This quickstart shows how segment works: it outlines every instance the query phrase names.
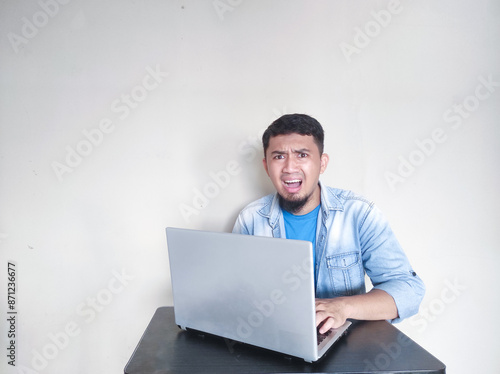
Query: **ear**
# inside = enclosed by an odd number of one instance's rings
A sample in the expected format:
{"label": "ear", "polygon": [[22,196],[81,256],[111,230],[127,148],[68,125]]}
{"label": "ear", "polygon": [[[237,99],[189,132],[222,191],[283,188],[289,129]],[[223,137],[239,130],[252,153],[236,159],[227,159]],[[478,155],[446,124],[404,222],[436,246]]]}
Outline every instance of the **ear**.
{"label": "ear", "polygon": [[264,168],[268,176],[269,176],[269,174],[267,162],[266,158],[262,158],[264,159],[262,160]]}
{"label": "ear", "polygon": [[328,154],[324,153],[321,156],[320,164],[321,162],[320,170],[320,174],[323,174],[327,167],[329,161],[329,157]]}

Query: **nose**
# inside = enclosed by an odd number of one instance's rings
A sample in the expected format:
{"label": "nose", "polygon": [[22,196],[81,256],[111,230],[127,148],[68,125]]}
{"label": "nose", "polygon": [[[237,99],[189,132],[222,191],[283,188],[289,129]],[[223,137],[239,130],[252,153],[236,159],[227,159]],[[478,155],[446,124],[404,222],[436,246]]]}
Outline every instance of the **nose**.
{"label": "nose", "polygon": [[295,158],[296,157],[287,157],[285,161],[284,167],[283,171],[287,173],[291,173],[296,172],[298,168],[297,166],[297,162]]}

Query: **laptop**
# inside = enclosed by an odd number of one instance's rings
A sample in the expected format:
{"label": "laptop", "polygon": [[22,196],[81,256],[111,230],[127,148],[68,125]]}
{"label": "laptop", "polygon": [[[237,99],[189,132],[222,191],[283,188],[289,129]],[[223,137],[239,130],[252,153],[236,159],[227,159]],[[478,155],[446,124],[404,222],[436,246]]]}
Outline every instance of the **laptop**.
{"label": "laptop", "polygon": [[338,329],[332,329],[326,334],[322,335],[317,332],[315,316],[315,298],[312,259],[312,243],[304,241],[174,228],[166,228],[176,325],[185,330],[195,330],[300,358],[307,362],[317,361],[345,332],[352,322],[348,321]]}

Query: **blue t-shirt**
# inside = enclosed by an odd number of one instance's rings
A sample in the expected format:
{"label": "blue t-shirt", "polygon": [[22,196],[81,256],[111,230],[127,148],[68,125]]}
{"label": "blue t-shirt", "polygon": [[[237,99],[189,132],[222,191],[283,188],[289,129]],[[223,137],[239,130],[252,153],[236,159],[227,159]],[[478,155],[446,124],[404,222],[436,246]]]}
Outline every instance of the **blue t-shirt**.
{"label": "blue t-shirt", "polygon": [[[315,251],[316,241],[316,234],[317,222],[320,205],[318,205],[314,210],[304,215],[295,215],[287,211],[282,209],[284,220],[286,239],[292,239],[309,241],[312,243],[313,253],[313,261],[316,262],[316,255]],[[315,283],[316,285],[316,278]]]}

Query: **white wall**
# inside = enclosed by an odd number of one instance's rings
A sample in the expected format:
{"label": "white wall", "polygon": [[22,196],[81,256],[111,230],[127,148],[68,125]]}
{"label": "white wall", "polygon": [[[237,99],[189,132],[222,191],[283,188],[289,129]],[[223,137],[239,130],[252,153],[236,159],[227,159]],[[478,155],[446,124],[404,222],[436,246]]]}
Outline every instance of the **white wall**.
{"label": "white wall", "polygon": [[[303,112],[315,116],[326,129],[326,149],[332,160],[323,178],[325,184],[354,190],[374,200],[383,209],[428,290],[419,315],[397,326],[446,364],[450,373],[474,373],[479,361],[484,372],[499,372],[500,360],[492,351],[500,332],[497,270],[500,178],[498,174],[500,99],[500,3],[496,1],[245,1],[238,0],[202,1],[1,1],[0,5],[0,241],[2,270],[15,261],[17,317],[16,364],[27,369],[17,371],[7,365],[7,275],[1,270],[2,373],[107,373],[121,372],[157,306],[172,305],[164,227],[170,226],[229,231],[240,208],[273,189],[262,169],[258,135],[275,118],[284,113]],[[227,186],[214,192],[211,175],[227,168],[233,173]],[[213,194],[206,202],[196,198],[195,189]]]}

